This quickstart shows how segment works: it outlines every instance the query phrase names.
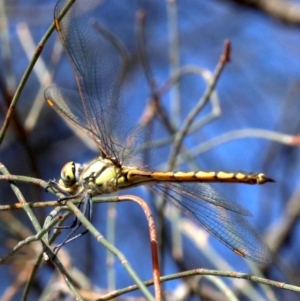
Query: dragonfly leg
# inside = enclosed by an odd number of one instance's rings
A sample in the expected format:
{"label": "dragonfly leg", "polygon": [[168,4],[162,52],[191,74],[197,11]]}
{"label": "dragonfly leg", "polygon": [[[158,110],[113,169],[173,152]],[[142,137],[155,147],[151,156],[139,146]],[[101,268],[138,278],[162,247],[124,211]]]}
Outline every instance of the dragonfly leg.
{"label": "dragonfly leg", "polygon": [[[77,222],[78,220],[76,216],[75,216],[71,225],[67,226],[56,226],[52,228],[57,229],[69,229],[73,228],[77,226]],[[82,205],[83,201],[81,200],[78,205],[78,209],[80,209],[81,205]],[[61,201],[67,200],[64,198],[62,199],[57,200],[60,202]],[[68,197],[67,199],[69,199]]]}
{"label": "dragonfly leg", "polygon": [[79,225],[78,225],[73,229],[71,233],[67,236],[71,238],[68,238],[63,242],[55,247],[54,248],[53,250],[56,255],[61,248],[62,247],[66,244],[86,234],[87,232],[88,234],[88,230],[84,230],[84,231],[72,237],[71,237],[74,232],[78,229],[81,224]]}
{"label": "dragonfly leg", "polygon": [[65,195],[64,197],[60,197],[59,200],[60,201],[68,200],[80,196],[81,193],[77,191],[77,184],[74,184],[74,185],[70,187],[66,187],[52,180],[50,180],[46,188],[46,191],[50,190],[48,189],[50,188],[56,192],[59,192]]}
{"label": "dragonfly leg", "polygon": [[54,188],[56,191],[67,195],[63,196],[64,197],[59,197],[58,202],[61,202],[76,198],[80,196],[82,194],[78,193],[76,194],[72,194],[66,189],[68,188],[65,188],[58,183],[54,181],[50,180],[46,189],[47,191],[48,187]]}
{"label": "dragonfly leg", "polygon": [[58,183],[52,180],[48,181],[48,184],[46,188],[45,188],[47,192],[49,188],[51,188],[59,192],[70,195],[66,189]]}
{"label": "dragonfly leg", "polygon": [[[88,232],[88,230],[84,230],[84,231],[74,236],[73,235],[82,224],[80,221],[79,223],[77,217],[75,217],[74,221],[71,227],[68,228],[73,228],[71,232],[67,235],[66,239],[60,244],[56,246],[53,250],[54,250],[55,254],[57,254],[61,247],[66,244],[84,235]],[[88,196],[86,196],[84,201],[79,204],[79,209],[82,203],[84,204],[84,205],[82,213],[86,216],[87,215],[88,220],[91,221],[92,217],[92,201],[90,197]],[[59,226],[60,229],[67,229],[68,226]]]}

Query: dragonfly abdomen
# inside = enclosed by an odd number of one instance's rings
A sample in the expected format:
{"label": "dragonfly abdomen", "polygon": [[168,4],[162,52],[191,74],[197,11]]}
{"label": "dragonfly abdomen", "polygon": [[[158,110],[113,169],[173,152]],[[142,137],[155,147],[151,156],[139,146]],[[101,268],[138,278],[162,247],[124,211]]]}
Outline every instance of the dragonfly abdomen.
{"label": "dragonfly abdomen", "polygon": [[167,172],[160,172],[154,171],[152,172],[135,169],[129,171],[127,177],[130,182],[138,183],[139,182],[150,182],[154,181],[159,182],[175,181],[182,182],[197,182],[206,183],[221,182],[234,183],[257,184],[263,184],[267,182],[275,182],[270,178],[268,178],[265,174],[261,173],[230,172],[218,171],[219,172],[211,171],[202,171],[180,172],[182,171],[174,172],[171,171]]}

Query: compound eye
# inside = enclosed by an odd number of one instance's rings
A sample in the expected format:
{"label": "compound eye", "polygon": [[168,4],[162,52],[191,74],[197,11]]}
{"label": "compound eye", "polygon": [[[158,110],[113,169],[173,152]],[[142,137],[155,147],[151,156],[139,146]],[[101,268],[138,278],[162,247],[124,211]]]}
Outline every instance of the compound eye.
{"label": "compound eye", "polygon": [[65,187],[70,187],[74,185],[79,179],[79,174],[80,164],[77,164],[73,162],[67,162],[63,167],[61,171],[61,179]]}

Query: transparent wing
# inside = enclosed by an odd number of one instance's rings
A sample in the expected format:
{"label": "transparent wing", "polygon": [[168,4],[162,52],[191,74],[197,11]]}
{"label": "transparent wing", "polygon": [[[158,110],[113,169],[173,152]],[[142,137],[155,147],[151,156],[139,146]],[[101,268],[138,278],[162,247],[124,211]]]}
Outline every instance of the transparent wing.
{"label": "transparent wing", "polygon": [[[186,197],[190,197],[191,201],[195,200],[198,204],[198,198],[201,197],[201,199],[212,204],[216,206],[224,207],[224,208],[246,216],[252,216],[251,212],[242,206],[229,200],[219,192],[216,191],[213,187],[208,184],[202,183],[172,183],[171,185],[172,189],[184,194]],[[169,183],[167,187],[170,187]]]}
{"label": "transparent wing", "polygon": [[242,254],[247,258],[258,263],[270,263],[271,259],[270,251],[267,245],[261,236],[245,218],[244,215],[249,215],[249,211],[241,206],[233,203],[222,197],[210,187],[203,186],[203,184],[173,184],[158,184],[149,187],[165,199],[171,201],[174,205],[182,210],[191,218],[201,223],[203,227],[229,248]]}
{"label": "transparent wing", "polygon": [[90,128],[89,123],[88,123],[84,112],[81,103],[81,99],[78,92],[73,90],[70,90],[54,86],[49,87],[44,91],[45,98],[48,102],[50,106],[54,108],[61,116],[79,128],[85,133],[93,139],[95,139],[96,135]]}
{"label": "transparent wing", "polygon": [[[93,131],[83,109],[80,94],[76,91],[55,86],[51,86],[44,91],[45,98],[48,102],[55,110],[58,113],[64,118],[77,127],[95,141],[96,145],[101,144],[101,136],[98,135],[97,131]],[[123,137],[123,145],[116,139],[114,139],[114,143],[110,146],[114,148],[114,152],[108,153],[112,155],[117,154],[119,155],[115,157],[123,161],[122,164],[129,164],[139,163],[139,157],[133,158],[136,154],[135,151],[139,149],[142,144],[146,141],[150,141],[151,137],[147,136],[147,131],[141,126],[132,126],[130,129],[128,126],[126,133],[127,136]]]}
{"label": "transparent wing", "polygon": [[[57,112],[89,134],[94,140],[103,156],[115,157],[121,161],[126,157],[130,156],[140,143],[139,137],[140,137],[142,130],[133,123],[130,123],[123,112],[119,98],[119,93],[122,80],[124,76],[124,67],[120,55],[115,46],[100,33],[95,30],[91,24],[88,17],[79,6],[80,1],[77,1],[65,15],[61,21],[57,21],[57,28],[60,39],[69,58],[76,77],[80,93],[80,97],[63,89],[51,88],[47,89],[45,95],[52,103]],[[57,3],[54,14],[55,20],[59,17],[63,8],[69,0],[62,0]]]}

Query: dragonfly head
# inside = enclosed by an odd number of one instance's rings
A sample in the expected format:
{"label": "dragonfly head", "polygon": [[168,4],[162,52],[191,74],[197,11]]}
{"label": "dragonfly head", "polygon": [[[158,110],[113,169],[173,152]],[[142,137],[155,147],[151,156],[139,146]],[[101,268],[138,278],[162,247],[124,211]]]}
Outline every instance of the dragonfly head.
{"label": "dragonfly head", "polygon": [[61,175],[60,184],[61,184],[67,188],[69,188],[73,186],[78,183],[80,176],[81,173],[83,169],[81,164],[70,161],[71,162],[67,162],[63,167],[61,171]]}

